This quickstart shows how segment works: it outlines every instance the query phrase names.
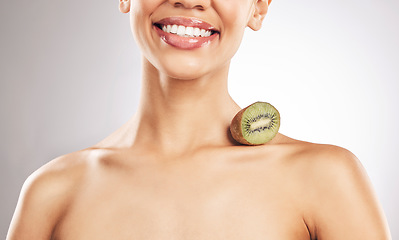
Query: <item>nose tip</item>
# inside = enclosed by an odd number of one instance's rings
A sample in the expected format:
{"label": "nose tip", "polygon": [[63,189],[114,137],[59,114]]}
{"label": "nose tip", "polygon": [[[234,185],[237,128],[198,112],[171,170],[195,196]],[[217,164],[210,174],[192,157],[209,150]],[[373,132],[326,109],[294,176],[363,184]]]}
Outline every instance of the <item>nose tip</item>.
{"label": "nose tip", "polygon": [[190,9],[194,9],[203,10],[207,9],[210,5],[210,0],[169,0],[170,3],[175,7],[185,8]]}

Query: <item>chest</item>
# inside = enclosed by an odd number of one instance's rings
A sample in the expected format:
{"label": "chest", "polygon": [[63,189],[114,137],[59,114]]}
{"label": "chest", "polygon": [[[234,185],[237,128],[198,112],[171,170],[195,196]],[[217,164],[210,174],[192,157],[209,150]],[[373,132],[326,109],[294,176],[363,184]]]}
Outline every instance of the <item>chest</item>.
{"label": "chest", "polygon": [[189,169],[175,169],[166,174],[162,171],[141,170],[134,173],[133,177],[125,177],[121,174],[114,175],[109,173],[91,177],[92,180],[86,183],[62,220],[57,230],[56,239],[66,240],[71,239],[77,240],[84,239],[124,239],[128,240],[139,239],[147,240],[164,239],[178,240],[227,239],[235,240],[244,239],[262,240],[273,239],[310,239],[294,198],[289,193],[283,183],[270,172],[269,177],[265,177],[263,172],[241,168],[240,171],[199,170]]}

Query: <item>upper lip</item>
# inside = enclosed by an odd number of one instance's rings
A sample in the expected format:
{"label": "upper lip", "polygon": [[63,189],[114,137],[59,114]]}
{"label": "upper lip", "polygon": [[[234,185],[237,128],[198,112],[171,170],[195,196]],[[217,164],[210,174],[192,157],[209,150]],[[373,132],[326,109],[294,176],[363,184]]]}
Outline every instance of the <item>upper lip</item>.
{"label": "upper lip", "polygon": [[175,17],[170,17],[164,18],[154,23],[154,25],[158,25],[161,29],[163,24],[164,25],[182,25],[188,27],[198,28],[207,30],[215,32],[219,32],[219,30],[209,23],[203,20],[198,18],[188,17],[181,17],[173,16]]}

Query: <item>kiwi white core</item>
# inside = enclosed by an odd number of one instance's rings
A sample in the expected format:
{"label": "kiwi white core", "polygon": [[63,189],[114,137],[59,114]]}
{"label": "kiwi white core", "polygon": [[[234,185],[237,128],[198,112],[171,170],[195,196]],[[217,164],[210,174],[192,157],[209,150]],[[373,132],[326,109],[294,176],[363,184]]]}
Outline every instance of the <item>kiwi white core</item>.
{"label": "kiwi white core", "polygon": [[256,121],[251,124],[250,125],[250,130],[253,131],[256,129],[262,128],[269,125],[271,123],[271,119],[267,118],[263,118],[261,119]]}

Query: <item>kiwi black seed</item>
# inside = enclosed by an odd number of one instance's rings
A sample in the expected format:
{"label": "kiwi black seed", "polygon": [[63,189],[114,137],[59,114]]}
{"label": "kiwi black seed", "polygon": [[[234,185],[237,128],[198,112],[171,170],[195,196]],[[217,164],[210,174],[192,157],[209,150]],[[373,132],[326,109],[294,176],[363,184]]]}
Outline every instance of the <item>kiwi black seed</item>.
{"label": "kiwi black seed", "polygon": [[234,139],[238,142],[242,144],[249,145],[258,145],[263,144],[269,141],[275,137],[278,132],[280,125],[280,115],[276,108],[270,104],[265,102],[256,102],[238,112],[231,122],[230,129],[232,135]]}

